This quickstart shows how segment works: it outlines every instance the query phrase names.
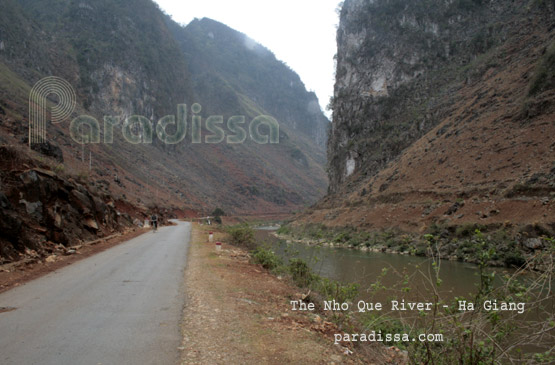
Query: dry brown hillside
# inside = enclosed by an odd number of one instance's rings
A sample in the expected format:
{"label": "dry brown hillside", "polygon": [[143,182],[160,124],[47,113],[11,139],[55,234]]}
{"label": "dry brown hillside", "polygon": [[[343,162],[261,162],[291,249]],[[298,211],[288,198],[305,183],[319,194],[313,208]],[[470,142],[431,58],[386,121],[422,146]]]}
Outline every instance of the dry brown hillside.
{"label": "dry brown hillside", "polygon": [[[448,116],[436,127],[408,148],[394,161],[376,175],[359,183],[346,183],[345,191],[354,188],[344,199],[332,195],[323,200],[306,219],[381,228],[395,226],[408,230],[419,230],[435,221],[460,224],[465,222],[500,223],[508,221],[515,223],[555,223],[555,102],[555,90],[552,88],[534,97],[529,96],[530,84],[554,33],[539,34],[530,32],[518,37],[517,41],[498,49],[479,65],[472,80],[462,83],[446,97],[443,113]],[[331,211],[335,212],[332,220],[324,218]],[[452,207],[457,201],[462,206],[455,211]],[[341,201],[340,207],[334,208],[337,198]]]}
{"label": "dry brown hillside", "polygon": [[[357,110],[383,111],[388,100],[399,96],[391,81],[388,96],[365,97],[362,93],[355,94],[353,88],[360,90],[363,76],[346,81],[339,76],[336,85],[336,104],[329,154],[331,166],[331,193],[296,220],[298,224],[322,224],[326,227],[371,232],[391,230],[415,234],[433,232],[445,237],[456,233],[460,237],[465,230],[503,230],[523,244],[527,239],[555,233],[555,102],[554,73],[555,61],[554,20],[544,12],[530,10],[516,14],[506,9],[507,14],[499,28],[504,31],[503,39],[486,51],[472,56],[467,64],[454,56],[455,65],[442,63],[426,72],[428,84],[417,79],[408,82],[408,88],[418,85],[423,87],[397,103],[389,119],[374,121],[372,116],[364,117]],[[350,51],[349,59],[339,57],[338,71],[344,63],[352,72],[362,72],[365,63],[372,63],[375,59],[353,61],[352,49],[340,42],[339,47]],[[419,123],[433,125],[418,138],[417,131],[405,126]],[[342,22],[355,21],[347,15],[355,2],[347,2],[342,13]],[[382,132],[388,122],[392,126],[382,141],[375,142],[375,133]],[[412,137],[413,142],[397,154],[392,146],[408,142]],[[418,111],[411,102],[424,99],[426,107]],[[425,85],[440,85],[427,98]],[[529,247],[540,248],[541,244],[527,242]],[[370,30],[362,33],[358,27],[355,34],[370,34]],[[340,31],[348,28],[350,24],[342,24]],[[349,136],[350,131],[358,129],[359,133]],[[421,89],[420,99],[414,93]],[[347,158],[347,168],[343,164],[343,158]],[[406,134],[395,133],[403,128]]]}

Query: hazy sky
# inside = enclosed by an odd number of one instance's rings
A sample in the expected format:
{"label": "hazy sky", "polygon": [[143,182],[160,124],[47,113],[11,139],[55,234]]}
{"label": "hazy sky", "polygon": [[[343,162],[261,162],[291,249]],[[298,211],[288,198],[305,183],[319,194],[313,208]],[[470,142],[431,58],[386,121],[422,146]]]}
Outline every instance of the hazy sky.
{"label": "hazy sky", "polygon": [[207,17],[223,23],[247,35],[272,51],[278,59],[286,63],[299,74],[307,89],[316,92],[323,110],[327,114],[325,109],[333,92],[334,76],[334,56],[336,52],[336,27],[339,21],[336,9],[341,0],[283,0],[279,1],[243,0],[155,0],[166,13],[170,14],[175,21],[182,24],[187,24],[195,18]]}

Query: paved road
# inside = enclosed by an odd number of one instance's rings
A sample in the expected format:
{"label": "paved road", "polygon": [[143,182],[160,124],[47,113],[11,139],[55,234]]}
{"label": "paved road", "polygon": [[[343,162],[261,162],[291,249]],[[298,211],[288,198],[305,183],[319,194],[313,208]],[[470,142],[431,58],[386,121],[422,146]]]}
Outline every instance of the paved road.
{"label": "paved road", "polygon": [[16,307],[13,311],[0,313],[0,365],[15,364],[19,365],[36,364],[76,365],[81,364],[176,364],[179,360],[179,347],[181,343],[180,325],[184,303],[183,281],[187,250],[190,237],[190,224],[181,222],[177,226],[163,227],[155,233],[150,232],[110,249],[4,293],[0,294],[0,307]]}

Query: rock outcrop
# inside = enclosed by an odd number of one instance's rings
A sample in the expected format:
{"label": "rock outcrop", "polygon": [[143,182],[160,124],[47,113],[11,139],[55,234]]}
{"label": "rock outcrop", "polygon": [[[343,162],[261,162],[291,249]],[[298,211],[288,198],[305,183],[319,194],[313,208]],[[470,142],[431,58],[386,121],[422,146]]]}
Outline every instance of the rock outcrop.
{"label": "rock outcrop", "polygon": [[[2,161],[0,195],[0,263],[18,260],[30,250],[34,251],[37,255],[44,255],[49,246],[61,245],[68,247],[109,235],[133,227],[132,220],[129,214],[117,211],[115,203],[109,195],[103,194],[85,182],[79,182],[71,177],[64,177],[50,170],[48,166],[37,166],[32,160],[24,158],[22,152],[5,147],[0,147],[0,157]],[[137,209],[136,214],[141,215],[141,211]]]}
{"label": "rock outcrop", "polygon": [[[333,125],[328,146],[330,192],[337,192],[354,172],[361,178],[375,175],[409,146],[443,121],[451,117],[449,107],[460,98],[459,90],[483,75],[473,73],[480,67],[495,69],[506,61],[479,65],[479,63],[500,48],[529,34],[547,32],[552,32],[553,16],[553,3],[539,2],[527,7],[517,2],[498,0],[491,1],[471,0],[450,1],[368,0],[346,0],[343,5],[337,37],[338,48],[336,80],[333,104]],[[548,37],[542,46],[549,46]]]}

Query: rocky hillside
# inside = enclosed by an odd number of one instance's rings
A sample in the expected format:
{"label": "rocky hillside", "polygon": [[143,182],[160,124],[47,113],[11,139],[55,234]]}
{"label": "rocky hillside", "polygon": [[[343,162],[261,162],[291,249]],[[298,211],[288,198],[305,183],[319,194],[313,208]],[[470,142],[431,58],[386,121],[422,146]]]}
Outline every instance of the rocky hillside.
{"label": "rocky hillside", "polygon": [[[126,118],[135,115],[145,116],[153,124],[166,115],[176,115],[178,104],[187,104],[188,132],[182,143],[167,145],[154,138],[153,142],[133,145],[124,140],[120,131],[116,127],[113,143],[82,146],[69,138],[69,122],[48,126],[48,146],[41,150],[56,151],[61,169],[76,174],[85,174],[90,183],[131,204],[165,206],[192,212],[208,212],[218,205],[228,212],[245,213],[268,212],[286,212],[312,203],[325,192],[327,181],[324,170],[327,129],[329,123],[320,110],[316,97],[307,91],[297,75],[289,69],[268,50],[222,24],[208,20],[196,21],[184,29],[175,23],[150,0],[129,2],[97,1],[72,1],[2,0],[0,19],[0,106],[3,110],[0,143],[13,145],[25,144],[27,136],[29,91],[38,80],[51,75],[62,77],[72,85],[77,95],[77,108],[73,116],[84,114],[92,116],[101,122],[101,140],[104,136],[103,116],[114,116],[121,125]],[[260,114],[273,116],[281,127],[279,144],[258,144],[248,137],[244,143],[192,143],[192,103],[201,104],[200,141],[213,133],[206,128],[205,120],[211,115],[222,115],[225,136],[234,135],[226,126],[229,117],[244,114],[247,137],[249,122]]]}
{"label": "rocky hillside", "polygon": [[145,217],[143,212],[133,208],[134,218],[125,212],[125,202],[115,201],[109,196],[87,186],[86,182],[74,179],[52,171],[47,164],[40,164],[25,151],[1,146],[0,151],[0,178],[2,182],[0,194],[0,264],[18,260],[23,257],[36,257],[45,256],[59,249],[90,241],[122,231],[133,226],[133,219]]}
{"label": "rocky hillside", "polygon": [[[324,194],[327,184],[324,168],[326,139],[329,122],[322,113],[314,94],[307,92],[299,77],[267,49],[223,24],[208,19],[196,20],[186,27],[177,25],[150,0],[124,1],[98,0],[0,0],[0,262],[17,260],[23,256],[41,255],[127,229],[155,210],[163,218],[170,215],[206,215],[218,206],[231,214],[286,213],[313,203]],[[70,121],[46,124],[46,142],[28,149],[29,97],[32,86],[47,75],[64,78],[76,92],[76,107],[71,119],[84,114],[99,121],[100,143],[82,145],[70,137]],[[154,127],[159,120],[168,115],[178,116],[184,110],[187,126],[185,138],[178,144],[165,144],[154,135],[152,142],[143,140],[149,130],[136,125],[130,130],[145,143],[132,144],[123,137],[123,122],[133,116],[144,116]],[[249,124],[258,115],[269,115],[279,122],[279,143],[260,144],[252,139]],[[227,124],[229,117],[244,116],[244,143],[205,143],[216,132],[205,123],[209,116],[221,116],[223,137],[241,135],[241,131]],[[106,115],[116,122],[112,141],[107,141]],[[60,99],[51,94],[48,101],[53,107]],[[268,127],[260,126],[260,134],[269,135]]]}
{"label": "rocky hillside", "polygon": [[462,0],[454,1],[346,0],[341,12],[341,22],[337,33],[338,49],[336,80],[333,108],[333,125],[328,146],[330,188],[328,195],[299,220],[369,231],[396,229],[405,232],[438,232],[445,237],[461,226],[499,229],[506,227],[517,239],[555,233],[555,86],[555,15],[553,2],[545,1],[526,2]]}

